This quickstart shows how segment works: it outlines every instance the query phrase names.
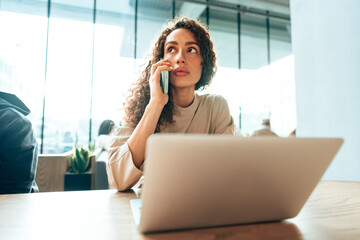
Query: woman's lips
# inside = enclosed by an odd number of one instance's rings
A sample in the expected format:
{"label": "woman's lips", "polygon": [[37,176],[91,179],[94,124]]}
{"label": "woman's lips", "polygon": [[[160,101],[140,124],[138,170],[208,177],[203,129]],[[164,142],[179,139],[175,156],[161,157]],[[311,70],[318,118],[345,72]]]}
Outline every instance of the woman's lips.
{"label": "woman's lips", "polygon": [[185,76],[189,74],[190,73],[186,72],[178,71],[180,72],[175,72],[174,75],[177,76]]}
{"label": "woman's lips", "polygon": [[180,69],[175,69],[173,72],[175,76],[185,76],[189,74],[190,73],[186,70]]}

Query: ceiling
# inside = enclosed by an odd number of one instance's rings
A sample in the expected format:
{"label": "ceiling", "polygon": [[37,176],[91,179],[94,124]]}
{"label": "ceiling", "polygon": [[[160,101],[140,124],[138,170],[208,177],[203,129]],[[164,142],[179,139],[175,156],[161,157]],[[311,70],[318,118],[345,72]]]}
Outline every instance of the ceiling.
{"label": "ceiling", "polygon": [[[290,20],[290,15],[289,0],[207,0],[174,0],[176,4],[176,8],[181,14],[195,18],[199,17],[204,11],[207,4],[212,8],[222,9],[229,11],[238,11],[240,8],[240,11],[261,15],[266,15],[268,10],[270,16],[275,17],[282,18],[285,20]],[[166,10],[165,9],[171,8],[171,0],[164,1],[154,0],[139,0],[138,4],[144,8],[148,7],[153,8]],[[129,6],[135,7],[135,0],[128,0]]]}
{"label": "ceiling", "polygon": [[232,3],[230,4],[240,5],[249,9],[255,9],[268,11],[276,13],[280,13],[286,15],[290,15],[289,2],[289,0],[216,0],[220,2]]}

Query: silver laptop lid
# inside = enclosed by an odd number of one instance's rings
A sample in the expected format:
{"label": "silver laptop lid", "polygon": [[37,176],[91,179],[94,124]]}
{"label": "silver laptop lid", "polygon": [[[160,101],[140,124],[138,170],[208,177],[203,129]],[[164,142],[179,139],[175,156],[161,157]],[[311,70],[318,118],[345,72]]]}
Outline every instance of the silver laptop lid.
{"label": "silver laptop lid", "polygon": [[147,143],[145,163],[145,182],[142,197],[142,207],[139,231],[147,232],[226,225],[270,221],[290,218],[297,215],[336,154],[342,143],[343,139],[333,138],[241,138],[223,135],[201,135],[159,134],[150,137]]}

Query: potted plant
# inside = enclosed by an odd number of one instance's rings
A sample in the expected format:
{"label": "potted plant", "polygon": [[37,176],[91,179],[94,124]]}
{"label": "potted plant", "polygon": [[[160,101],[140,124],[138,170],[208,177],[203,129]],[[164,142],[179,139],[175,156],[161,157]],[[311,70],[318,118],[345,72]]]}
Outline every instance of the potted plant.
{"label": "potted plant", "polygon": [[76,140],[73,147],[73,154],[70,159],[70,166],[67,173],[65,174],[64,185],[64,191],[68,191],[91,190],[91,181],[92,177],[91,168],[91,156],[90,151],[82,146],[78,146],[78,136],[76,136]]}

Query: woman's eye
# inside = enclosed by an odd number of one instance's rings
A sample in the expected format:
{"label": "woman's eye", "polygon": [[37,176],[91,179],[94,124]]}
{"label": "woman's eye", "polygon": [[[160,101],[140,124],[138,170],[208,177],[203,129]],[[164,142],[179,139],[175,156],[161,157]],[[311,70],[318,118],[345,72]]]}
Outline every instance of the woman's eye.
{"label": "woman's eye", "polygon": [[167,52],[168,51],[170,53],[174,51],[174,49],[175,48],[172,47],[168,48]]}
{"label": "woman's eye", "polygon": [[192,53],[196,53],[198,51],[194,48],[189,48],[188,52]]}

